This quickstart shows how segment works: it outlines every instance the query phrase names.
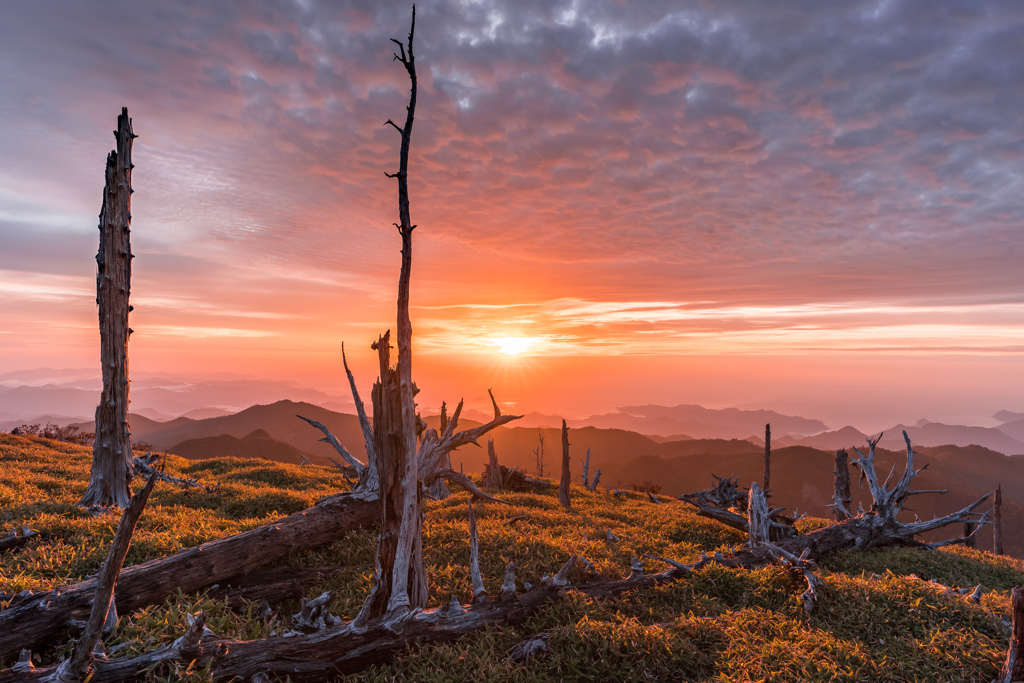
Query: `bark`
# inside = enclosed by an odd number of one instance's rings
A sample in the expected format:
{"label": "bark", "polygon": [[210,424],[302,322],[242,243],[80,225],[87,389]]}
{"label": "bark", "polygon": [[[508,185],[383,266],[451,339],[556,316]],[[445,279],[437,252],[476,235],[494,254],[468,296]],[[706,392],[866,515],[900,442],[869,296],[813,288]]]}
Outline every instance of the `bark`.
{"label": "bark", "polygon": [[533,451],[536,468],[536,475],[539,477],[544,477],[544,444],[545,438],[541,429],[538,429],[538,447]]}
{"label": "bark", "polygon": [[[416,452],[407,453],[403,427],[399,371],[390,366],[390,332],[386,332],[373,346],[378,352],[380,375],[372,390],[374,422],[374,446],[379,467],[381,506],[380,511],[381,529],[378,544],[373,585],[358,618],[359,623],[382,616],[404,605],[411,608],[425,606],[427,597],[426,576],[421,546],[415,542],[420,536],[422,513],[418,500],[418,480],[408,478],[409,460],[416,460]],[[407,505],[411,495],[414,505]]]}
{"label": "bark", "polygon": [[593,477],[592,482],[589,488],[592,491],[596,491],[600,478],[602,473],[600,469],[596,469]]}
{"label": "bark", "polygon": [[[371,526],[379,520],[379,501],[375,495],[357,492],[339,494],[326,499],[311,508],[262,527],[187,549],[170,556],[124,569],[119,576],[115,592],[115,603],[119,613],[126,614],[150,604],[157,604],[180,590],[185,593],[196,592],[214,584],[223,584],[235,577],[275,561],[298,549],[310,548],[332,542],[349,532]],[[95,577],[79,583],[26,597],[0,613],[0,657],[14,657],[23,648],[36,649],[51,645],[63,636],[71,620],[85,620],[98,583]]]}
{"label": "bark", "polygon": [[53,680],[59,682],[73,683],[87,676],[93,662],[93,653],[102,634],[109,619],[116,623],[116,610],[111,612],[113,593],[138,521],[157,480],[157,476],[151,476],[146,485],[133,497],[123,513],[106,559],[99,574],[90,613],[83,632],[74,647],[70,657],[59,664]]}
{"label": "bark", "polygon": [[1024,644],[1024,592],[1021,587],[1016,587],[1012,590],[1011,597],[1012,627],[1006,660],[995,683],[1012,683],[1024,680],[1024,659],[1021,655]]}
{"label": "bark", "polygon": [[993,508],[993,553],[996,555],[1003,555],[1001,515],[1001,505],[1002,501],[1001,488],[1001,484],[996,486]]}
{"label": "bark", "polygon": [[976,538],[975,533],[977,529],[976,523],[969,521],[963,523],[963,545],[970,548],[975,549],[977,548]]}
{"label": "bark", "polygon": [[764,493],[754,481],[749,491],[748,512],[748,524],[749,544],[752,549],[769,542],[770,524],[769,507]]}
{"label": "bark", "polygon": [[285,567],[255,571],[230,579],[224,584],[220,584],[206,592],[210,599],[227,600],[228,606],[234,611],[244,611],[249,603],[266,601],[270,606],[289,600],[298,600],[304,597],[307,589],[319,580],[336,574],[344,570],[343,565],[308,569]]}
{"label": "bark", "polygon": [[585,458],[581,461],[583,466],[582,476],[584,488],[589,489],[590,487],[589,475],[590,455],[590,448],[588,448],[586,452]]}
{"label": "bark", "polygon": [[559,491],[559,500],[566,509],[571,509],[571,501],[570,482],[571,478],[568,433],[567,422],[563,418],[562,425],[562,462],[561,477]]}
{"label": "bark", "polygon": [[765,442],[764,465],[764,472],[763,487],[765,495],[767,496],[770,489],[770,467],[771,445],[771,439],[770,424],[766,424],[765,429]]}
{"label": "bark", "polygon": [[489,461],[485,468],[484,486],[492,489],[503,490],[503,473],[497,459],[493,441],[489,439],[487,443],[488,455]]}
{"label": "bark", "polygon": [[848,456],[846,450],[837,450],[835,458],[835,466],[834,470],[835,482],[833,501],[833,515],[838,522],[853,517],[850,509],[852,502]]}
{"label": "bark", "polygon": [[134,135],[127,109],[123,108],[115,131],[116,149],[107,156],[106,179],[100,216],[100,241],[97,256],[97,297],[101,350],[100,354],[103,384],[101,396],[95,415],[95,437],[89,487],[78,504],[85,506],[127,506],[131,498],[132,451],[128,421],[129,391],[127,345],[131,331],[128,325],[131,270],[130,221],[132,160],[131,153]]}

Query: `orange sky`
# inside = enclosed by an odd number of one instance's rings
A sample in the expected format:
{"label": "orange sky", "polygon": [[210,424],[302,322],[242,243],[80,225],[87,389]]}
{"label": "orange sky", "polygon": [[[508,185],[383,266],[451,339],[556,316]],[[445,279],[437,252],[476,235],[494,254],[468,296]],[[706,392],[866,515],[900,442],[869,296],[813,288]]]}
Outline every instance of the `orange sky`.
{"label": "orange sky", "polygon": [[[996,409],[1024,410],[1024,270],[1022,123],[1018,49],[1006,32],[1022,23],[1019,9],[853,4],[845,9],[650,2],[642,10],[596,1],[583,16],[569,3],[494,2],[420,4],[417,46],[421,93],[412,151],[414,373],[427,408],[463,396],[483,409],[487,387],[516,409],[583,415],[638,403],[763,407],[868,429],[921,418],[982,424]],[[118,111],[127,105],[139,136],[134,151],[132,368],[197,378],[216,373],[291,379],[333,393],[346,394],[338,353],[343,339],[365,393],[375,374],[368,343],[393,323],[399,244],[394,182],[383,175],[397,164],[397,134],[381,122],[402,116],[408,81],[389,57],[389,38],[406,33],[408,7],[392,2],[178,7],[143,2],[87,8],[68,2],[8,10],[0,52],[19,68],[0,73],[0,319],[0,371],[37,367],[88,367],[97,359],[93,261],[103,164]],[[506,338],[529,338],[533,344],[517,357],[500,353]],[[111,47],[88,38],[101,25],[126,38]]]}

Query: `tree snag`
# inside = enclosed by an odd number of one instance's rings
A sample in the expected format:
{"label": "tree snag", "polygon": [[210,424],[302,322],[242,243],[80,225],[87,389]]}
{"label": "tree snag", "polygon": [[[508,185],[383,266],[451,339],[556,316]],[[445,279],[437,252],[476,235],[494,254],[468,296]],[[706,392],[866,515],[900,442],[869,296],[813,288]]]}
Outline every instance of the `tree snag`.
{"label": "tree snag", "polygon": [[544,477],[545,468],[544,459],[544,446],[545,438],[542,429],[538,427],[538,447],[533,451],[536,468],[535,472],[538,477]]}
{"label": "tree snag", "polygon": [[561,477],[559,491],[559,500],[566,509],[571,509],[570,481],[571,480],[570,465],[568,430],[566,422],[563,418],[562,425],[562,464]]}
{"label": "tree snag", "polygon": [[848,454],[844,448],[836,452],[834,469],[835,483],[832,507],[834,517],[838,522],[853,517],[850,509],[852,498],[850,486],[850,477],[848,459]]}
{"label": "tree snag", "polygon": [[770,483],[770,467],[771,445],[771,440],[770,423],[765,425],[765,443],[763,489],[766,496],[769,495]]}
{"label": "tree snag", "polygon": [[492,439],[488,439],[487,445],[489,462],[485,467],[484,486],[491,489],[503,490],[503,484],[502,469],[499,464]]}
{"label": "tree snag", "polygon": [[130,226],[132,147],[135,136],[126,108],[122,108],[115,134],[116,149],[107,156],[105,185],[99,225],[100,239],[97,255],[97,300],[99,319],[103,388],[95,416],[95,437],[89,487],[78,504],[85,506],[127,506],[132,496],[130,483],[133,476],[132,451],[128,421],[129,390],[127,344],[132,331],[128,326],[131,269]]}
{"label": "tree snag", "polygon": [[1003,555],[1001,515],[1001,505],[1002,501],[1001,488],[1001,484],[998,484],[995,491],[993,509],[993,553],[996,555]]}

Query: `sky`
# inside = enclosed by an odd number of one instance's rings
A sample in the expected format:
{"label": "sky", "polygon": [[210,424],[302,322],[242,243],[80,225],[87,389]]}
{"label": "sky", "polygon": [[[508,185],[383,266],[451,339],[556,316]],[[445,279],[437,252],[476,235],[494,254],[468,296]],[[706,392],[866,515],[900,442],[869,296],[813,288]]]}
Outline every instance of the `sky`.
{"label": "sky", "polygon": [[[1024,411],[1024,4],[1013,1],[644,1],[439,0],[418,3],[414,49],[420,86],[410,159],[413,266],[414,375],[427,410],[460,398],[483,409],[488,387],[508,409],[583,416],[643,403],[768,408],[868,429],[919,419],[983,425],[997,409]],[[389,39],[408,37],[410,4],[397,2],[75,0],[0,4],[0,370],[98,365],[94,259],[105,160],[121,106],[127,106],[137,135],[133,148],[131,368],[151,372],[288,379],[334,394],[347,393],[339,355],[342,341],[365,398],[377,370],[370,342],[394,324],[400,241],[396,228],[398,133],[383,121],[404,118],[410,83]]]}

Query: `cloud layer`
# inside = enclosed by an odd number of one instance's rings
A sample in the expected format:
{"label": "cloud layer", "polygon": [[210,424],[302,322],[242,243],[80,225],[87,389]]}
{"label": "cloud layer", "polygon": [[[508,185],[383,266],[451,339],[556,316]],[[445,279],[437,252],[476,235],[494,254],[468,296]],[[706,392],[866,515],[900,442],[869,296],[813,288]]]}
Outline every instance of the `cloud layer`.
{"label": "cloud layer", "polygon": [[[414,317],[425,372],[434,372],[451,349],[492,355],[501,336],[537,338],[527,355],[575,358],[628,354],[664,358],[825,355],[847,374],[851,364],[883,354],[1002,362],[1008,379],[1020,371],[1024,318],[1024,59],[1024,6],[1014,2],[663,2],[452,1],[418,4],[416,41],[420,91],[411,160],[412,209],[416,230]],[[117,111],[127,105],[140,135],[135,148],[135,363],[259,374],[336,372],[340,339],[362,345],[391,322],[398,257],[393,180],[398,135],[382,122],[404,114],[408,80],[390,58],[392,37],[406,37],[409,6],[400,2],[267,1],[242,3],[58,2],[22,4],[0,13],[0,56],[17,67],[0,72],[0,294],[0,345],[11,366],[56,365],[45,357],[63,352],[75,366],[94,355],[92,265],[102,169]],[[700,374],[683,364],[672,381]]]}

